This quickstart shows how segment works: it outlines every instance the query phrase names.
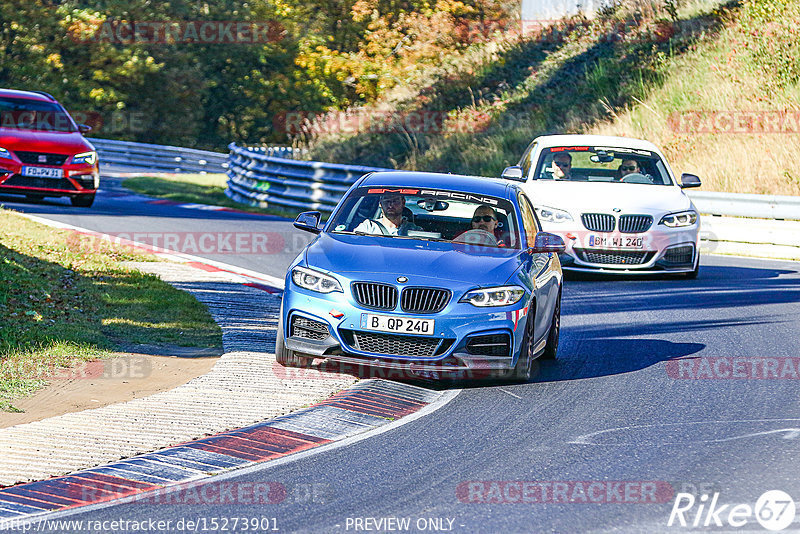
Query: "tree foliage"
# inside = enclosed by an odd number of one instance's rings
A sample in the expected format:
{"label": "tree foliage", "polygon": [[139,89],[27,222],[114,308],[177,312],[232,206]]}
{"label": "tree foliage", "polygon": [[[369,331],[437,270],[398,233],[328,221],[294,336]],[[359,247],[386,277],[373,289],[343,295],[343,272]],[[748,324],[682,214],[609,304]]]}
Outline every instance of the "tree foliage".
{"label": "tree foliage", "polygon": [[[449,51],[457,50],[486,35],[487,22],[509,19],[505,0],[223,0],[211,2],[129,0],[4,0],[0,5],[0,87],[50,92],[77,116],[98,118],[94,135],[101,137],[222,149],[230,142],[275,143],[287,140],[279,119],[288,112],[317,113],[372,102],[388,89],[405,82]],[[122,22],[238,21],[269,22],[276,30],[266,42],[234,43],[102,39],[102,31]]]}

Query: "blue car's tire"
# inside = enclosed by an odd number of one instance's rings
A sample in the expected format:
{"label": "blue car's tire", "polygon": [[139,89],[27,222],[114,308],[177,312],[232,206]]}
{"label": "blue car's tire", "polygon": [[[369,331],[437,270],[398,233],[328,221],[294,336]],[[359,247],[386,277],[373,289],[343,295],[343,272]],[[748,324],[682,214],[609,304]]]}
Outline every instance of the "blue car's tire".
{"label": "blue car's tire", "polygon": [[561,294],[559,290],[559,294],[551,322],[551,325],[545,348],[540,358],[544,360],[555,360],[557,357],[557,353],[560,333],[561,301]]}
{"label": "blue car's tire", "polygon": [[303,357],[298,356],[295,352],[290,350],[285,347],[282,324],[280,319],[276,335],[275,352],[276,362],[286,367],[303,367],[307,366],[307,359]]}
{"label": "blue car's tire", "polygon": [[526,328],[522,343],[521,351],[516,364],[514,368],[509,371],[506,375],[507,380],[514,382],[528,382],[531,378],[534,359],[533,350],[533,313],[531,313],[526,322]]}

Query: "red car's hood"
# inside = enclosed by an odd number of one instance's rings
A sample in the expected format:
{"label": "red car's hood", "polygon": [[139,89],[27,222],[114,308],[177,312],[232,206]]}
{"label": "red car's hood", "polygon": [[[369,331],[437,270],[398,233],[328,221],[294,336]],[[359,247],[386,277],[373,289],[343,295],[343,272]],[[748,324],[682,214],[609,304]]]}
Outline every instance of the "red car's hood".
{"label": "red car's hood", "polygon": [[9,128],[0,128],[0,147],[13,151],[17,150],[24,151],[63,154],[74,154],[94,150],[92,144],[78,132],[65,132],[34,130],[28,130]]}

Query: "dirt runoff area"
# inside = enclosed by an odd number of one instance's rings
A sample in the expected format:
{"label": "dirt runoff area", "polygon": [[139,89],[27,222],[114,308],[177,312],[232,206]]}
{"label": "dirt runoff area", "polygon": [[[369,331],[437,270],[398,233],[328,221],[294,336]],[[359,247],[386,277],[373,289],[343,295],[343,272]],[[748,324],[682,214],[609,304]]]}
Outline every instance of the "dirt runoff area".
{"label": "dirt runoff area", "polygon": [[115,358],[87,362],[75,368],[55,373],[46,387],[38,390],[31,396],[13,400],[11,404],[22,412],[0,412],[0,428],[41,420],[50,417],[123,402],[172,389],[208,372],[223,353],[222,349],[203,349],[169,346],[136,345],[125,348],[128,352],[120,352]]}

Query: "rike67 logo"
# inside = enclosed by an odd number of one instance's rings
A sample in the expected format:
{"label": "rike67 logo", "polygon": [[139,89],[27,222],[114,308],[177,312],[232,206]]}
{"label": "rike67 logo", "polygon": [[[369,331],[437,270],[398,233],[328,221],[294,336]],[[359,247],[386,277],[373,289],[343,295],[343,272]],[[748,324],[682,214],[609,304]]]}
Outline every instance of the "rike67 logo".
{"label": "rike67 logo", "polygon": [[795,518],[796,506],[791,496],[781,490],[772,490],[764,493],[758,498],[754,506],[745,503],[739,504],[719,503],[719,493],[714,493],[710,499],[706,493],[697,498],[692,493],[677,493],[668,521],[667,526],[694,527],[730,527],[739,528],[755,520],[764,528],[771,531],[781,531],[790,526]]}

